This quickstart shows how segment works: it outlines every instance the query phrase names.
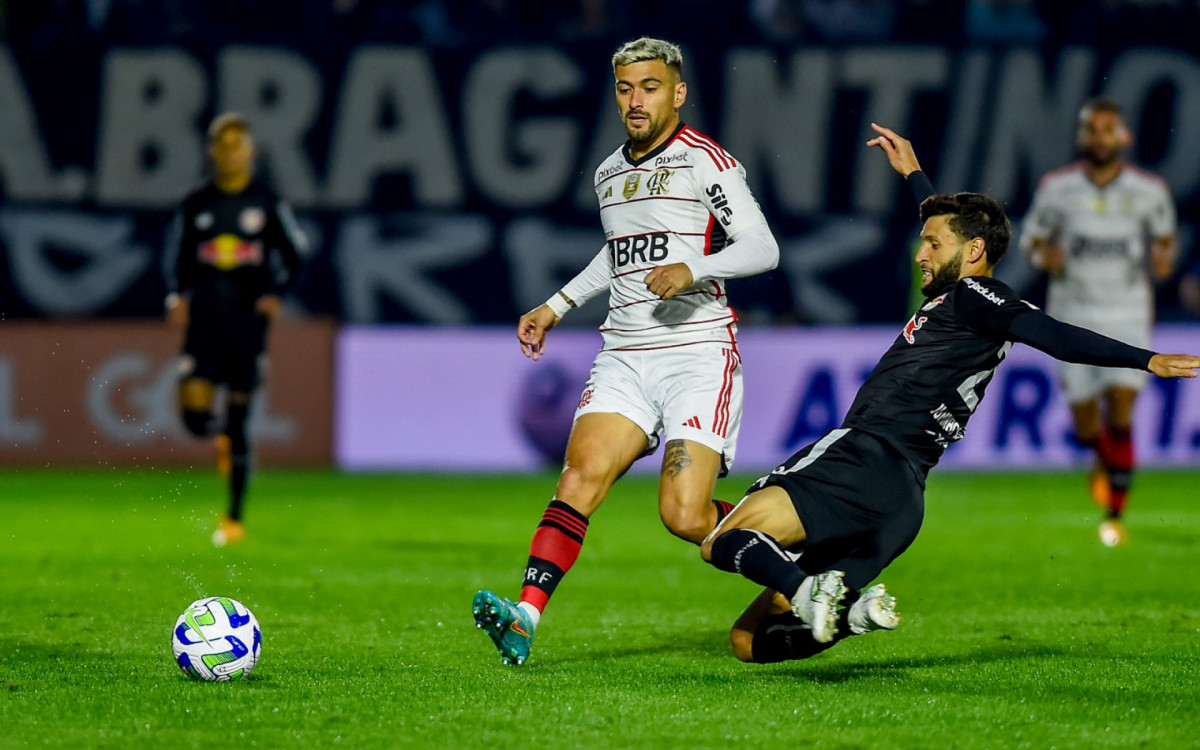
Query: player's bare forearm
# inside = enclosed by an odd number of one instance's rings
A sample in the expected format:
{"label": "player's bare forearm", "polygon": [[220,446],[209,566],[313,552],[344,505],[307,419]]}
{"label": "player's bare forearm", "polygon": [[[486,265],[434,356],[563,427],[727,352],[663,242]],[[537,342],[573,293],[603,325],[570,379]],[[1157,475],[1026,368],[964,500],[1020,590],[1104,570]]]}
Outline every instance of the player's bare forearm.
{"label": "player's bare forearm", "polygon": [[174,327],[181,328],[186,328],[189,321],[189,306],[188,299],[176,293],[171,293],[167,298],[165,305],[167,322]]}
{"label": "player's bare forearm", "polygon": [[260,296],[255,305],[257,312],[265,317],[269,320],[274,320],[278,315],[281,308],[281,301],[278,296],[271,294]]}
{"label": "player's bare forearm", "polygon": [[1030,259],[1033,266],[1052,275],[1059,275],[1065,267],[1065,254],[1061,246],[1044,240],[1035,239],[1030,250]]}
{"label": "player's bare forearm", "polygon": [[673,263],[654,268],[645,278],[645,283],[649,291],[664,300],[669,300],[681,291],[691,286],[694,280],[690,268],[684,263]]}
{"label": "player's bare forearm", "polygon": [[911,142],[890,129],[871,122],[871,126],[879,135],[867,142],[867,147],[879,147],[887,156],[890,164],[898,173],[907,178],[912,173],[921,169]]}
{"label": "player's bare forearm", "polygon": [[1200,356],[1177,354],[1156,354],[1151,359],[1147,367],[1149,371],[1161,378],[1178,378],[1182,377],[1191,378],[1197,377],[1200,366]]}
{"label": "player's bare forearm", "polygon": [[1151,271],[1155,281],[1160,282],[1169,278],[1174,268],[1176,256],[1176,244],[1173,237],[1156,238],[1151,247],[1150,257],[1151,261]]}
{"label": "player's bare forearm", "polygon": [[536,361],[544,354],[546,333],[558,323],[559,319],[548,305],[544,304],[522,316],[519,321],[517,334],[520,342],[522,353],[527,357]]}

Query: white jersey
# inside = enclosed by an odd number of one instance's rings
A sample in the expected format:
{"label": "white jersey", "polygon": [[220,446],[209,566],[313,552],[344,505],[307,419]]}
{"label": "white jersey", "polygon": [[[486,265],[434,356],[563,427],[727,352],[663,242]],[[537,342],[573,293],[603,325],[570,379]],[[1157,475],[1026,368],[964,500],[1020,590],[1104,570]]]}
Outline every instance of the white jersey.
{"label": "white jersey", "polygon": [[1058,318],[1105,332],[1131,324],[1148,326],[1154,313],[1148,254],[1152,240],[1174,235],[1176,220],[1174,205],[1165,183],[1159,177],[1127,164],[1110,184],[1100,188],[1087,177],[1082,161],[1045,174],[1040,183],[1024,224],[1021,245],[1028,253],[1037,239],[1062,246],[1065,260],[1063,272],[1050,279],[1046,311]]}
{"label": "white jersey", "polygon": [[[594,176],[606,246],[587,269],[562,289],[577,305],[607,287],[610,292],[609,312],[600,329],[606,350],[641,350],[709,343],[736,345],[736,316],[726,300],[726,278],[750,275],[776,267],[779,249],[747,184],[743,167],[713,140],[682,124],[669,141],[636,161],[630,158],[626,144],[601,163]],[[646,287],[645,277],[654,267],[683,261],[693,273],[693,284],[669,300],[661,300]]]}

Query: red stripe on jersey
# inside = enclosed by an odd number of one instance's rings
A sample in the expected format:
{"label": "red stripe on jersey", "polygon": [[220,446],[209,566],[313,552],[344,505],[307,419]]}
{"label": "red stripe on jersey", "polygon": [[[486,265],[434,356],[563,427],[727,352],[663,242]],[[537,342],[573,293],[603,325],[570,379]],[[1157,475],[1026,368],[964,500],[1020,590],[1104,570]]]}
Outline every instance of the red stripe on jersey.
{"label": "red stripe on jersey", "polygon": [[[641,299],[613,306],[612,304],[608,309],[610,311],[620,309],[635,305],[663,301],[658,297],[651,297],[653,298]],[[678,298],[700,294],[713,295],[709,291],[702,289],[684,293],[676,294],[673,298]]]}
{"label": "red stripe on jersey", "polygon": [[709,213],[707,226],[704,235],[705,238],[703,250],[703,255],[707,256],[711,254],[712,246],[712,237],[715,224],[715,217],[710,213]]}
{"label": "red stripe on jersey", "polygon": [[[643,236],[650,236],[656,234],[667,234],[679,236],[704,236],[705,233],[687,232],[678,232],[665,229],[659,232],[641,232],[633,234],[609,238],[607,241],[609,242]],[[710,216],[710,225],[711,223],[711,214]]]}
{"label": "red stripe on jersey", "polygon": [[628,275],[640,272],[648,272],[652,270],[657,266],[646,267],[638,268],[623,272],[614,274],[612,276],[613,279],[619,278]]}
{"label": "red stripe on jersey", "polygon": [[704,344],[728,344],[729,342],[725,340],[706,339],[702,340],[667,345],[645,346],[630,346],[607,348],[602,349],[602,351],[647,351],[674,348]]}
{"label": "red stripe on jersey", "polygon": [[710,138],[686,126],[679,134],[680,139],[686,144],[706,151],[721,171],[735,167],[736,162],[720,145]]}
{"label": "red stripe on jersey", "polygon": [[679,323],[672,323],[646,327],[642,328],[628,329],[608,328],[601,326],[598,330],[602,332],[608,331],[615,332],[639,332],[652,330],[665,327],[680,327],[690,325],[695,325],[718,322],[728,319],[732,319],[732,316],[722,316],[718,318],[695,321],[690,321]]}
{"label": "red stripe on jersey", "polygon": [[600,207],[601,211],[610,208],[618,207],[648,200],[668,200],[700,203],[700,199],[666,196],[647,196],[647,197],[631,199],[619,202],[614,202]]}

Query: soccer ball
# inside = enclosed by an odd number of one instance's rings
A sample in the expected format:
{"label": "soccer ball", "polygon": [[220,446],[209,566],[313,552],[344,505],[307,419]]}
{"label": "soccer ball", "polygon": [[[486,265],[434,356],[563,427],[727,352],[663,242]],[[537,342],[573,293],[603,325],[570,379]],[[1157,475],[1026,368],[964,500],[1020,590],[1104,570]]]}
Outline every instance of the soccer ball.
{"label": "soccer ball", "polygon": [[260,627],[254,615],[242,603],[227,597],[208,597],[194,602],[180,615],[173,630],[172,641],[174,655],[178,666],[191,678],[208,681],[226,681],[240,679],[252,671],[260,656],[262,639]]}

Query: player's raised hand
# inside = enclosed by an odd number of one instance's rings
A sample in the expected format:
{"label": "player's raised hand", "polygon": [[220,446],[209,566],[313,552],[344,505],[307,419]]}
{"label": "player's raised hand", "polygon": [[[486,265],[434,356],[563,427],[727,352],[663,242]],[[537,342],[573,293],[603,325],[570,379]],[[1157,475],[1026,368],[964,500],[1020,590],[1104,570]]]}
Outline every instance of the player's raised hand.
{"label": "player's raised hand", "polygon": [[545,351],[545,338],[547,331],[554,327],[560,320],[548,305],[543,304],[521,316],[518,325],[518,338],[521,343],[522,354],[536,361]]}
{"label": "player's raised hand", "polygon": [[168,323],[172,326],[178,328],[186,328],[189,321],[189,301],[187,298],[175,293],[168,295],[165,304],[166,318]]}
{"label": "player's raised hand", "polygon": [[1045,242],[1035,241],[1031,256],[1031,262],[1035,267],[1055,276],[1060,275],[1064,270],[1066,262],[1066,254],[1061,245]]}
{"label": "player's raised hand", "polygon": [[281,301],[278,296],[268,294],[258,298],[255,305],[256,311],[265,317],[269,320],[274,320],[278,315],[281,308]]}
{"label": "player's raised hand", "polygon": [[665,300],[669,300],[679,292],[691,286],[693,282],[693,276],[689,267],[684,263],[673,263],[654,268],[645,278],[645,283],[650,292]]}
{"label": "player's raised hand", "polygon": [[1151,359],[1148,366],[1149,371],[1161,378],[1177,378],[1181,377],[1192,378],[1197,377],[1198,372],[1197,368],[1200,368],[1200,356],[1177,354],[1156,354]]}
{"label": "player's raised hand", "polygon": [[871,126],[879,135],[867,142],[867,147],[877,147],[883,150],[887,156],[890,164],[896,171],[906,178],[913,172],[921,170],[920,166],[910,141],[890,129],[871,122]]}

